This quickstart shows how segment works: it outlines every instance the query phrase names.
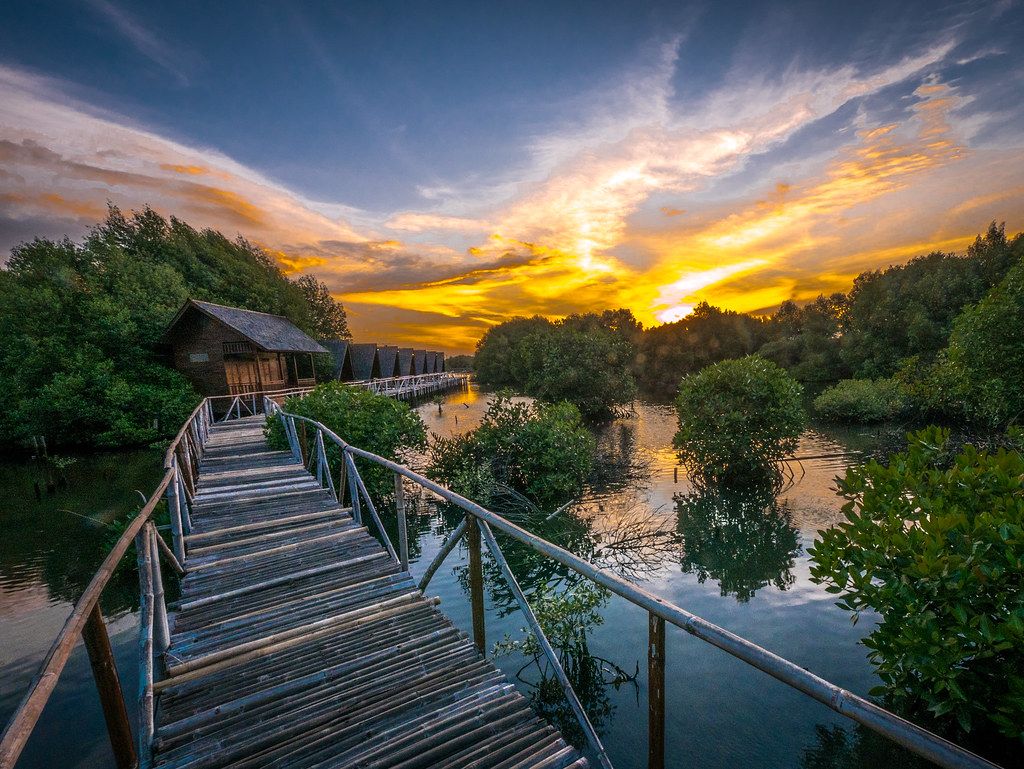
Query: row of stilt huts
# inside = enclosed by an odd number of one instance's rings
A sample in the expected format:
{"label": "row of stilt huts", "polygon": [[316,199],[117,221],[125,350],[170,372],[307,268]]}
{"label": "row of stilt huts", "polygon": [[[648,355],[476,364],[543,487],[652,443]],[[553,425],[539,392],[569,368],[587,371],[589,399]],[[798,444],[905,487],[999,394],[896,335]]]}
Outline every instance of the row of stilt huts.
{"label": "row of stilt huts", "polygon": [[443,352],[368,343],[352,343],[340,340],[330,340],[320,343],[330,351],[334,359],[333,379],[344,381],[362,381],[374,379],[437,373],[445,372],[445,361]]}

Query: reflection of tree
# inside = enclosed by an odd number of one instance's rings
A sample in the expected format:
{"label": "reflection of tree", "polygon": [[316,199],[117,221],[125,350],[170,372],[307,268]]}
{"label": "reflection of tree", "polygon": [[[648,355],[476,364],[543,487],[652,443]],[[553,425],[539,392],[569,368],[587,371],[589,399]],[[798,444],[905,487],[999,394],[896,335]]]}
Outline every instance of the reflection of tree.
{"label": "reflection of tree", "polygon": [[790,571],[800,550],[796,530],[790,523],[791,516],[786,504],[778,505],[770,489],[707,492],[677,496],[678,529],[682,542],[682,570],[687,573],[696,573],[701,583],[710,578],[718,582],[723,596],[734,594],[740,603],[749,600],[757,590],[771,584],[781,590],[787,589],[796,580]]}
{"label": "reflection of tree", "polygon": [[[640,667],[637,661],[635,673],[630,674],[611,661],[591,654],[587,637],[590,629],[604,623],[600,611],[607,602],[610,593],[592,583],[582,582],[572,589],[556,593],[545,589],[537,590],[531,605],[572,686],[594,727],[598,732],[615,711],[607,692],[607,687],[630,683],[635,686]],[[570,741],[579,746],[584,745],[585,737],[556,677],[552,666],[529,629],[524,627],[522,640],[514,640],[507,636],[495,646],[495,654],[521,653],[529,659],[517,673],[517,677],[527,688],[531,704],[537,713],[559,729]]]}
{"label": "reflection of tree", "polygon": [[877,769],[882,766],[888,769],[924,769],[932,765],[910,753],[889,740],[860,725],[855,726],[852,732],[840,726],[825,726],[820,724],[815,726],[817,744],[803,749],[800,762],[802,769]]}

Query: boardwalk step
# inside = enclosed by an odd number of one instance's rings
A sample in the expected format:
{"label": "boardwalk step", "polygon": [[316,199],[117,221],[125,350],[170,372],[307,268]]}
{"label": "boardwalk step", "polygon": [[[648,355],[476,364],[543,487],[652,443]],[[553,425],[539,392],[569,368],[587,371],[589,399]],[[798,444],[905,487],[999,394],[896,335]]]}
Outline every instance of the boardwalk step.
{"label": "boardwalk step", "polygon": [[153,766],[165,769],[236,767],[501,767],[505,769],[585,767],[588,762],[556,731],[538,718],[518,691],[435,606],[362,525],[285,452],[268,451],[264,440],[262,416],[213,425],[198,475],[185,575],[172,619],[171,645],[165,657],[170,676],[156,683],[158,701]]}

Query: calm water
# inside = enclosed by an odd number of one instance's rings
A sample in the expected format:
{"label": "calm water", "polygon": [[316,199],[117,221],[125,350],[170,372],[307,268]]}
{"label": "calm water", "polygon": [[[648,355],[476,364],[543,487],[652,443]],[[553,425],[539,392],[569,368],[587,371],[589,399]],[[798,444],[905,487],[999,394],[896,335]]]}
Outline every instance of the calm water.
{"label": "calm water", "polygon": [[[695,496],[670,449],[676,421],[670,406],[638,402],[635,413],[600,430],[599,477],[579,500],[547,522],[548,512],[513,504],[509,512],[529,529],[612,569],[663,597],[752,640],[860,695],[877,683],[857,641],[872,628],[871,616],[854,626],[829,595],[809,581],[807,549],[817,532],[841,516],[832,483],[849,458],[811,459],[796,468],[793,483],[774,499]],[[39,471],[25,464],[0,466],[5,500],[0,508],[0,721],[6,722],[77,596],[100,561],[109,519],[139,507],[134,489],[148,490],[159,478],[159,454],[147,451],[80,459],[67,473],[67,485],[37,502],[31,486]],[[883,767],[905,765],[898,753],[861,736],[829,710],[679,630],[667,628],[667,758],[669,765],[698,764],[704,767]],[[565,648],[570,669],[617,768],[646,766],[646,613],[619,598],[597,596],[596,617],[580,617]],[[106,766],[111,760],[84,650],[77,650],[19,766],[48,767],[58,756],[71,767]],[[104,605],[125,688],[132,700],[137,687],[133,584],[125,579],[108,592]],[[544,686],[540,667],[517,651],[496,659],[548,717],[571,734],[575,725],[560,699]],[[586,598],[588,588],[573,575],[509,542],[502,546],[527,592],[546,584]],[[418,408],[431,432],[448,436],[474,427],[488,400],[475,390],[450,396],[441,410],[430,404]],[[431,559],[457,518],[423,499],[411,524],[415,575]],[[464,551],[455,551],[435,577],[428,592],[442,597],[442,609],[466,630],[470,627]],[[488,642],[521,638],[523,623],[492,564],[488,569]],[[873,431],[809,431],[802,440],[798,456],[843,455],[871,449],[880,439]]]}

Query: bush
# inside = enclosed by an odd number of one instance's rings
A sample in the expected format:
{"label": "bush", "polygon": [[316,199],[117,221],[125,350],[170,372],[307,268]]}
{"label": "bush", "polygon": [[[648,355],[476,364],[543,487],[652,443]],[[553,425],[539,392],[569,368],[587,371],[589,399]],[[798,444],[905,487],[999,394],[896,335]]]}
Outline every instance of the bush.
{"label": "bush", "polygon": [[[322,423],[351,445],[395,461],[405,461],[413,450],[426,448],[426,431],[420,416],[403,402],[356,387],[346,386],[338,381],[319,385],[304,397],[290,397],[283,406],[284,410]],[[390,471],[368,462],[356,460],[362,477],[370,494],[388,493],[393,489]],[[285,449],[289,446],[279,419],[272,419],[267,426],[268,443],[272,448]],[[336,476],[340,467],[341,453],[330,440],[324,442],[330,464]],[[313,436],[310,430],[310,442]]]}
{"label": "bush", "polygon": [[855,424],[866,424],[894,420],[903,415],[907,408],[907,401],[899,383],[892,379],[845,379],[823,391],[814,401],[814,409],[820,417],[830,421]]}
{"label": "bush", "polygon": [[777,473],[776,463],[793,453],[804,424],[801,386],[779,366],[758,356],[749,356],[741,359],[723,361],[683,378],[676,403],[679,426],[674,442],[684,462],[691,467],[697,480],[743,485],[751,485]]}
{"label": "bush", "polygon": [[565,499],[577,494],[591,471],[596,441],[583,424],[579,410],[570,403],[553,404],[516,402],[500,394],[489,406],[478,429],[452,439],[436,438],[431,447],[428,474],[457,492],[483,501],[489,499],[494,484],[502,484],[525,495],[538,504],[547,504]]}
{"label": "bush", "polygon": [[891,701],[912,711],[924,707],[935,717],[969,730],[988,719],[1007,736],[1024,737],[1024,459],[1017,451],[980,452],[968,444],[950,459],[948,431],[931,428],[912,436],[907,451],[893,456],[886,467],[876,462],[849,469],[840,484],[847,521],[822,533],[809,553],[813,556],[812,579],[840,596],[839,606],[855,614],[872,609],[882,615],[880,624],[864,641]]}

